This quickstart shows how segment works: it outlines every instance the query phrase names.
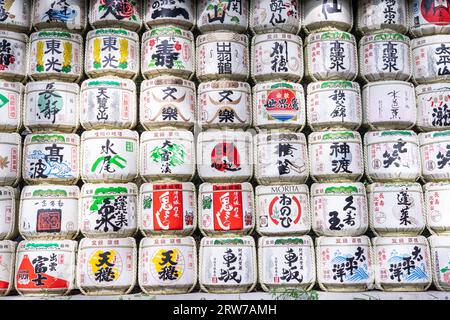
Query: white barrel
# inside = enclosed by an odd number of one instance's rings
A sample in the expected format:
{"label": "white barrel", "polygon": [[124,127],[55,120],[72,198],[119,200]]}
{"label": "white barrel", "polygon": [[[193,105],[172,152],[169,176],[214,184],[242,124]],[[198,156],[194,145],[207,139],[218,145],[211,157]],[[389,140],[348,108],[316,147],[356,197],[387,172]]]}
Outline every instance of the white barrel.
{"label": "white barrel", "polygon": [[366,194],[364,184],[358,182],[354,183],[328,183],[324,184],[314,183],[311,188],[312,230],[319,236],[341,237],[359,236],[364,235],[368,227],[368,214]]}
{"label": "white barrel", "polygon": [[309,176],[309,166],[306,136],[302,133],[297,133],[278,131],[280,132],[262,133],[255,135],[253,145],[254,143],[255,177],[258,183],[263,185],[278,184],[300,184],[305,183]]}
{"label": "white barrel", "polygon": [[139,37],[136,32],[115,28],[106,28],[104,29],[98,29],[89,31],[86,37],[86,49],[84,65],[86,75],[91,78],[106,76],[118,76],[123,78],[134,79],[139,75],[140,65]]}
{"label": "white barrel", "polygon": [[417,117],[417,111],[416,98],[413,83],[402,81],[378,81],[366,84],[362,89],[363,109],[363,124],[368,127],[375,130],[392,129],[410,129],[415,125]]}
{"label": "white barrel", "polygon": [[[18,228],[19,222],[18,215],[19,193],[17,189],[12,187],[7,186],[5,187],[0,187],[0,240],[13,240],[18,234]],[[0,279],[0,289],[2,288]]]}
{"label": "white barrel", "polygon": [[375,265],[372,259],[372,250],[370,240],[366,235],[359,237],[320,237],[316,238],[316,252],[317,280],[319,285],[322,290],[334,292],[357,291],[365,291],[373,289],[374,277],[374,269]]}
{"label": "white barrel", "polygon": [[239,236],[248,235],[253,231],[255,224],[254,193],[252,185],[248,182],[231,184],[227,183],[218,184],[204,183],[199,186],[198,207],[198,225],[200,230],[204,236]]}
{"label": "white barrel", "polygon": [[420,37],[428,35],[441,34],[448,34],[450,31],[450,11],[449,4],[444,1],[414,0],[410,0],[409,8],[411,16],[410,23],[410,32],[416,37]]}
{"label": "white barrel", "polygon": [[333,81],[313,82],[308,84],[307,91],[307,107],[308,125],[313,131],[332,130],[356,130],[360,127],[362,120],[361,89],[358,83],[344,80],[337,80]]}
{"label": "white barrel", "polygon": [[421,130],[425,131],[450,130],[450,85],[444,82],[441,83],[423,85],[416,86],[417,106],[417,127]]}
{"label": "white barrel", "polygon": [[171,76],[163,76],[146,80],[141,83],[140,92],[139,118],[142,125],[145,129],[150,130],[166,126],[190,129],[195,125],[196,121],[195,115],[196,103],[196,89],[194,82],[180,78]]}
{"label": "white barrel", "polygon": [[196,40],[196,76],[201,81],[209,81],[222,79],[226,79],[240,81],[246,81],[249,75],[249,55],[248,38],[245,34],[241,34],[226,32],[218,32],[198,36]]}
{"label": "white barrel", "polygon": [[351,31],[353,24],[353,15],[352,0],[335,0],[331,1],[315,0],[303,0],[302,2],[303,25],[306,32],[310,32],[328,27],[336,28],[345,31]]}
{"label": "white barrel", "polygon": [[184,130],[163,130],[161,131],[149,131],[143,132],[141,136],[140,153],[140,175],[146,182],[177,181],[190,181],[193,177],[195,173],[195,157],[194,136],[190,131]]}
{"label": "white barrel", "polygon": [[66,132],[71,133],[76,131],[79,126],[79,85],[75,83],[48,81],[37,81],[35,82],[28,82],[25,88],[25,92],[23,114],[23,120],[25,128],[34,133],[54,131],[59,132]]}
{"label": "white barrel", "polygon": [[22,241],[18,244],[16,256],[15,271],[15,288],[20,295],[29,296],[56,296],[69,294],[71,290],[75,289],[75,269],[77,242],[70,240],[36,240],[34,241]]}
{"label": "white barrel", "polygon": [[112,295],[124,295],[129,293],[134,287],[136,283],[137,273],[137,251],[136,240],[132,238],[94,239],[84,238],[80,241],[77,262],[77,273],[76,280],[77,286],[82,294],[91,296]]}
{"label": "white barrel", "polygon": [[309,152],[310,174],[313,180],[317,182],[338,181],[356,181],[360,179],[364,173],[363,149],[360,134],[355,131],[330,131],[326,132],[313,132],[308,136],[309,141],[308,148]]}
{"label": "white barrel", "polygon": [[331,30],[313,33],[306,37],[305,58],[305,76],[314,81],[337,80],[355,80],[358,74],[358,67],[357,46],[355,38],[353,35],[347,32]]}
{"label": "white barrel", "polygon": [[136,31],[140,29],[142,25],[142,9],[143,1],[130,0],[116,1],[94,0],[90,0],[89,15],[89,23],[94,29],[106,27],[115,26],[129,30]]}
{"label": "white barrel", "polygon": [[180,238],[143,238],[140,243],[139,248],[139,266],[138,283],[143,292],[147,294],[178,294],[191,292],[194,288],[197,282],[197,276],[198,272],[197,265],[197,252],[195,239],[191,237],[184,237]]}
{"label": "white barrel", "polygon": [[311,290],[315,283],[316,278],[315,255],[313,241],[308,235],[301,237],[260,237],[258,243],[258,267],[259,281],[264,291],[268,292],[281,291],[292,289],[298,289],[307,291]]}
{"label": "white barrel", "polygon": [[253,123],[257,130],[272,129],[288,129],[294,131],[302,131],[306,124],[305,96],[303,86],[297,83],[282,81],[270,81],[256,84],[253,88]]}
{"label": "white barrel", "polygon": [[2,6],[2,12],[0,16],[0,25],[3,30],[11,30],[21,32],[29,32],[31,28],[31,18],[32,4],[32,0],[23,0],[21,1],[3,1],[5,2]]}
{"label": "white barrel", "polygon": [[425,213],[422,186],[418,183],[376,183],[366,186],[369,211],[369,223],[371,231],[377,236],[416,236],[421,234],[425,227]]}
{"label": "white barrel", "polygon": [[356,22],[357,26],[357,30],[364,34],[368,34],[383,29],[390,29],[396,32],[404,34],[409,30],[409,21],[408,0],[387,1],[381,0],[360,0],[357,4],[357,17]]}
{"label": "white barrel", "polygon": [[440,82],[445,82],[450,80],[450,34],[445,34],[441,35],[437,35],[413,39],[411,43],[413,62],[413,78],[416,83],[420,84]]}
{"label": "white barrel", "polygon": [[253,146],[251,133],[242,131],[218,131],[210,130],[199,134],[197,138],[197,166],[198,174],[203,181],[208,182],[241,182],[250,180],[253,175]]}
{"label": "white barrel", "polygon": [[80,122],[84,129],[88,130],[108,128],[113,129],[131,129],[135,127],[137,123],[137,91],[135,82],[129,79],[125,79],[117,77],[103,77],[101,78],[85,80],[81,86],[80,99],[81,103],[80,108]]}
{"label": "white barrel", "polygon": [[83,44],[83,38],[78,34],[65,31],[55,31],[50,30],[32,33],[30,37],[29,54],[29,60],[27,70],[28,76],[33,80],[48,80],[52,79],[60,81],[74,82],[78,82],[83,75],[83,60],[84,55]]}
{"label": "white barrel", "polygon": [[388,182],[409,181],[414,182],[421,176],[421,167],[418,136],[415,132],[406,130],[402,131],[391,130],[389,131],[379,131],[367,132],[364,137],[365,155],[365,162],[366,174],[370,182]]}
{"label": "white barrel", "polygon": [[108,130],[97,130],[85,131],[81,136],[81,162],[80,166],[81,176],[84,182],[94,183],[109,182],[130,182],[138,177],[139,145],[139,136],[137,132],[126,129],[122,130]]}
{"label": "white barrel", "polygon": [[0,157],[0,186],[15,186],[19,181],[21,177],[22,157],[22,147],[21,136],[16,133],[0,133],[0,154],[3,154]]}
{"label": "white barrel", "polygon": [[32,25],[36,30],[40,30],[54,28],[64,28],[72,31],[83,32],[87,25],[87,9],[86,5],[87,1],[83,0],[67,0],[63,1],[45,0],[35,0],[33,8]]}
{"label": "white barrel", "polygon": [[251,31],[257,34],[263,34],[271,32],[284,32],[294,34],[298,34],[302,25],[302,18],[300,4],[300,0],[286,1],[258,0],[250,0],[250,20],[249,22]]}
{"label": "white barrel", "polygon": [[11,241],[7,240],[2,240],[4,241],[0,241],[0,296],[7,296],[13,288],[14,284],[14,272],[15,256],[16,242]]}
{"label": "white barrel", "polygon": [[445,291],[450,291],[450,236],[432,236],[428,238],[430,246],[432,269],[433,283],[438,290]]}
{"label": "white barrel", "polygon": [[234,32],[245,33],[248,27],[249,7],[249,0],[229,1],[225,2],[220,0],[199,0],[197,3],[197,27],[201,33],[215,31],[230,30]]}
{"label": "white barrel", "polygon": [[39,239],[48,240],[62,240],[66,239],[70,240],[75,239],[79,231],[78,219],[79,209],[79,201],[80,191],[78,186],[50,185],[38,185],[36,186],[24,186],[21,193],[19,217],[19,229],[21,236],[28,240],[35,240]]}
{"label": "white barrel", "polygon": [[275,185],[273,186],[257,186],[255,190],[256,204],[256,231],[263,236],[296,236],[308,234],[311,228],[311,215],[308,185]]}
{"label": "white barrel", "polygon": [[429,231],[433,234],[446,236],[450,234],[450,215],[448,214],[448,210],[447,197],[450,197],[450,183],[446,182],[442,182],[440,183],[428,183],[423,186],[424,192],[425,210],[427,227]]}
{"label": "white barrel", "polygon": [[194,37],[192,32],[176,27],[170,26],[161,26],[152,29],[143,34],[142,39],[141,57],[142,57],[141,63],[142,75],[146,79],[161,75],[169,75],[178,76],[187,79],[191,79],[195,72],[195,50]]}
{"label": "white barrel", "polygon": [[268,81],[276,79],[283,79],[298,82],[300,82],[304,74],[303,55],[303,45],[301,37],[293,34],[285,33],[267,33],[255,35],[252,39],[251,64],[251,74],[252,78],[255,82],[262,81]]}
{"label": "white barrel", "polygon": [[201,289],[206,292],[215,293],[244,293],[252,291],[256,284],[257,280],[257,267],[255,242],[253,237],[248,236],[240,238],[213,238],[205,237],[201,239],[199,258],[199,281]]}
{"label": "white barrel", "polygon": [[196,22],[195,1],[176,0],[174,1],[146,0],[144,7],[144,23],[146,27],[150,28],[161,25],[177,25],[189,30],[193,28]]}
{"label": "white barrel", "polygon": [[430,254],[429,246],[426,238],[422,236],[415,237],[376,237],[372,239],[374,256],[375,276],[375,288],[379,290],[388,291],[406,291],[410,292],[417,291],[426,291],[431,284],[432,280]]}
{"label": "white barrel", "polygon": [[139,229],[144,236],[156,236],[160,237],[169,236],[191,236],[197,227],[197,202],[195,185],[190,182],[181,183],[175,182],[173,183],[145,183],[141,185],[139,193],[138,216],[138,225]]}
{"label": "white barrel", "polygon": [[27,75],[28,51],[28,37],[26,34],[2,30],[0,33],[0,40],[2,44],[0,51],[0,77],[3,79],[13,81],[24,81]]}
{"label": "white barrel", "polygon": [[360,74],[363,79],[367,81],[394,80],[402,80],[406,81],[412,76],[412,61],[410,45],[410,39],[406,36],[399,33],[394,33],[390,29],[382,30],[373,34],[364,36],[359,43],[359,54]]}
{"label": "white barrel", "polygon": [[440,131],[436,132],[420,133],[419,135],[422,176],[426,182],[430,182],[449,181],[450,179],[450,136],[450,131]]}
{"label": "white barrel", "polygon": [[198,91],[197,112],[199,125],[204,129],[216,128],[247,129],[252,123],[252,115],[251,111],[252,101],[250,85],[246,82],[242,82],[229,80],[217,80],[219,81],[204,82],[199,84]]}
{"label": "white barrel", "polygon": [[24,94],[24,86],[20,82],[16,82],[0,81],[0,131],[5,132],[14,132],[19,131],[22,125],[22,111],[24,102],[23,92]]}

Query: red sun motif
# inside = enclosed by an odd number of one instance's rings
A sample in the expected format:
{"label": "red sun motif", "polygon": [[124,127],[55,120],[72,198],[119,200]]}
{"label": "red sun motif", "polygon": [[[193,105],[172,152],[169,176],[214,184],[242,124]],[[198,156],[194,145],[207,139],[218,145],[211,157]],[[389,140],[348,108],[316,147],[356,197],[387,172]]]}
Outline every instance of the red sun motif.
{"label": "red sun motif", "polygon": [[450,5],[449,0],[442,0],[438,1],[430,0],[423,0],[421,3],[421,11],[422,15],[426,21],[434,24],[441,25],[445,25],[450,24]]}

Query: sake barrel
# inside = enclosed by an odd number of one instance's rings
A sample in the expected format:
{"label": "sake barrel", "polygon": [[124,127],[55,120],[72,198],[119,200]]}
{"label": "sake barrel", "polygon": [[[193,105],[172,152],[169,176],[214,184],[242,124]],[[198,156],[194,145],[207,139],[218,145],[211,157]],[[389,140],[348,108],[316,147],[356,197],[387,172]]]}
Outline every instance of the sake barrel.
{"label": "sake barrel", "polygon": [[241,182],[250,180],[253,174],[253,150],[252,137],[250,132],[238,131],[221,131],[209,130],[199,134],[197,138],[197,167],[198,173],[201,179],[206,182]]}
{"label": "sake barrel", "polygon": [[30,37],[30,42],[29,59],[27,72],[29,76],[33,81],[44,80],[54,80],[70,82],[78,82],[83,75],[83,39],[81,35],[65,31],[48,30],[32,33]]}
{"label": "sake barrel", "polygon": [[257,278],[256,252],[254,239],[250,236],[239,238],[213,238],[205,237],[201,239],[199,258],[199,280],[201,289],[206,292],[215,293],[243,293],[252,291],[256,284]]}
{"label": "sake barrel", "polygon": [[319,236],[324,236],[337,237],[342,236],[346,237],[363,235],[366,231],[368,227],[368,217],[367,202],[364,184],[358,182],[356,183],[328,183],[322,184],[316,183],[311,186],[312,230]]}
{"label": "sake barrel", "polygon": [[70,240],[45,240],[25,241],[19,243],[17,248],[15,268],[15,288],[20,295],[29,296],[56,296],[69,294],[72,289],[75,289],[75,267],[77,242]]}
{"label": "sake barrel", "polygon": [[197,202],[195,185],[190,182],[181,183],[177,182],[172,183],[145,183],[141,185],[139,193],[138,216],[138,223],[139,229],[144,236],[156,236],[160,237],[169,236],[191,236],[197,227]]}
{"label": "sake barrel", "polygon": [[140,175],[146,182],[177,181],[189,181],[193,178],[195,171],[195,157],[194,138],[192,132],[185,130],[167,130],[143,132],[141,136],[140,153]]}
{"label": "sake barrel", "polygon": [[251,31],[257,34],[263,34],[271,32],[284,32],[294,34],[298,34],[302,24],[302,18],[300,4],[299,0],[288,1],[286,0],[281,1],[261,0],[252,0],[250,6],[250,18],[249,22]]}
{"label": "sake barrel", "polygon": [[375,274],[375,288],[379,290],[388,291],[425,291],[431,284],[432,280],[430,256],[429,246],[426,238],[421,235],[416,237],[376,237],[372,239],[374,256]]}
{"label": "sake barrel", "polygon": [[369,223],[371,231],[377,236],[416,236],[421,234],[425,227],[425,215],[422,186],[418,183],[375,183],[367,186],[367,193],[369,212]]}
{"label": "sake barrel", "polygon": [[252,39],[251,64],[251,74],[252,78],[255,82],[264,81],[268,81],[276,79],[282,79],[297,82],[301,81],[304,72],[303,59],[303,46],[301,37],[293,34],[285,33],[267,33],[255,35]]}
{"label": "sake barrel", "polygon": [[42,183],[59,184],[76,184],[80,175],[79,153],[80,145],[80,137],[76,134],[62,134],[57,133],[53,134],[30,134],[25,137],[24,146],[22,168],[22,175],[24,180],[29,184],[38,184]]}
{"label": "sake barrel", "polygon": [[2,11],[0,25],[3,30],[11,30],[21,32],[26,32],[30,31],[31,27],[31,18],[32,4],[32,0],[25,0],[21,1],[5,1],[1,6]]}
{"label": "sake barrel", "polygon": [[129,79],[125,79],[117,77],[103,77],[101,78],[85,80],[81,85],[80,102],[81,100],[80,115],[80,122],[84,129],[88,130],[97,129],[131,129],[135,127],[137,123],[137,91],[135,82]]}
{"label": "sake barrel", "polygon": [[83,32],[87,24],[87,15],[86,0],[67,0],[63,1],[45,0],[34,0],[32,23],[34,29],[39,30],[54,28],[64,28],[72,31]]}
{"label": "sake barrel", "polygon": [[79,126],[79,110],[80,106],[79,99],[79,85],[74,83],[51,81],[38,81],[34,82],[28,82],[25,88],[25,104],[23,110],[23,119],[25,128],[34,133],[54,131],[59,132],[66,132],[71,133],[76,131]]}
{"label": "sake barrel", "polygon": [[333,81],[312,82],[308,84],[307,91],[307,107],[308,125],[313,131],[332,130],[356,130],[360,127],[362,120],[361,89],[358,83],[344,80],[337,80]]}
{"label": "sake barrel", "polygon": [[425,131],[450,130],[450,86],[445,82],[432,84],[420,85],[416,87],[417,107],[417,127],[421,130]]}
{"label": "sake barrel", "polygon": [[197,282],[197,253],[195,240],[191,237],[186,237],[176,238],[143,238],[140,243],[139,248],[139,264],[138,283],[143,292],[147,294],[178,294],[191,292],[194,288]]}
{"label": "sake barrel", "polygon": [[447,155],[450,156],[450,131],[438,131],[419,134],[420,150],[422,173],[422,176],[426,181],[431,182],[446,181],[450,180],[450,173],[447,169],[450,165],[450,158],[447,158]]}
{"label": "sake barrel", "polygon": [[249,182],[242,183],[226,183],[218,184],[204,183],[199,186],[198,211],[199,228],[204,236],[220,236],[227,237],[248,235],[253,231],[255,223],[254,198],[253,187]]}
{"label": "sake barrel", "polygon": [[374,277],[374,263],[372,259],[371,245],[370,240],[367,236],[361,236],[359,237],[320,237],[316,238],[316,250],[317,280],[320,287],[323,291],[338,292],[344,292],[365,291],[373,289]]}
{"label": "sake barrel", "polygon": [[136,242],[134,238],[92,239],[84,238],[80,241],[77,262],[77,272],[76,283],[82,294],[94,296],[111,295],[121,295],[128,294],[134,287],[136,283],[137,269],[137,253]]}
{"label": "sake barrel", "polygon": [[359,43],[359,53],[360,73],[363,79],[370,82],[372,81],[401,80],[406,81],[412,76],[412,62],[410,44],[410,39],[406,36],[399,33],[394,33],[389,30],[383,30],[373,34],[364,36]]}
{"label": "sake barrel", "polygon": [[123,78],[134,79],[139,75],[140,65],[139,38],[138,34],[132,31],[116,28],[103,28],[89,31],[86,37],[86,50],[84,63],[86,75],[91,78],[106,76],[118,76]]}
{"label": "sake barrel", "polygon": [[432,270],[433,282],[437,289],[443,291],[450,291],[450,236],[432,236],[428,238],[430,246],[431,258]]}
{"label": "sake barrel", "polygon": [[192,32],[173,26],[158,26],[145,33],[142,37],[142,43],[141,54],[142,58],[141,63],[142,75],[146,79],[165,74],[169,75],[178,76],[187,79],[191,79],[195,72],[195,52],[194,37]]}
{"label": "sake barrel", "polygon": [[196,22],[195,1],[175,0],[176,1],[153,0],[146,0],[144,7],[144,22],[146,27],[150,28],[161,25],[177,25],[189,30],[193,28]]}
{"label": "sake barrel", "polygon": [[0,33],[0,40],[2,44],[0,48],[0,77],[3,79],[13,81],[24,81],[27,75],[28,49],[28,37],[26,34],[3,30]]}
{"label": "sake barrel", "polygon": [[16,133],[0,133],[0,185],[5,186],[11,185],[14,186],[18,183],[21,177],[21,169],[22,149],[21,136]]}
{"label": "sake barrel", "polygon": [[306,32],[310,32],[327,27],[331,27],[346,31],[351,31],[353,24],[353,15],[352,0],[335,0],[331,1],[311,0],[304,0],[302,3],[302,10],[304,27]]}
{"label": "sake barrel", "polygon": [[337,80],[355,80],[358,74],[358,66],[357,47],[355,37],[351,34],[347,32],[332,30],[319,32],[310,34],[306,39],[305,56],[305,76],[314,81]]}
{"label": "sake barrel", "polygon": [[108,130],[95,130],[82,132],[81,141],[81,177],[84,182],[94,183],[103,182],[130,182],[138,177],[139,145],[139,136],[137,132],[125,129],[123,130]]}
{"label": "sake barrel", "polygon": [[78,219],[79,217],[79,200],[80,192],[78,186],[50,185],[39,185],[35,186],[24,186],[21,193],[19,217],[19,229],[21,236],[28,240],[36,240],[40,239],[49,240],[55,240],[74,239],[78,235],[79,229]]}
{"label": "sake barrel", "polygon": [[404,34],[409,30],[409,20],[408,1],[406,0],[391,1],[369,0],[363,0],[358,2],[357,9],[357,17],[356,21],[358,30],[364,34],[368,34],[383,29],[390,29],[396,32]]}
{"label": "sake barrel", "polygon": [[442,1],[412,0],[409,6],[411,16],[410,23],[410,32],[416,37],[420,37],[428,35],[441,34],[448,34],[450,31],[450,9],[449,4]]}
{"label": "sake barrel", "polygon": [[195,114],[196,104],[196,88],[194,82],[180,78],[171,76],[163,76],[145,80],[141,83],[139,113],[140,111],[140,122],[145,129],[150,130],[167,126],[178,128],[192,129],[196,122]]}
{"label": "sake barrel", "polygon": [[445,236],[450,235],[450,217],[448,214],[448,209],[447,200],[450,195],[450,183],[446,182],[442,182],[440,183],[428,183],[424,185],[424,196],[425,206],[426,222],[428,230],[433,234]]}
{"label": "sake barrel", "polygon": [[413,39],[411,43],[413,62],[413,80],[419,84],[441,82],[447,82],[450,78],[450,34],[445,34],[441,35],[437,35]]}
{"label": "sake barrel", "polygon": [[199,0],[197,3],[197,27],[201,33],[207,33],[205,32],[228,30],[241,33],[245,33],[248,27],[249,5],[249,0],[230,1],[226,2],[218,0]]}
{"label": "sake barrel", "polygon": [[288,129],[293,131],[302,131],[306,124],[305,98],[303,86],[298,83],[283,81],[270,81],[256,84],[253,88],[253,123],[257,130],[272,129]]}
{"label": "sake barrel", "polygon": [[19,82],[0,81],[0,131],[7,132],[14,132],[19,131],[22,125],[22,117],[23,99],[24,86]]}
{"label": "sake barrel", "polygon": [[249,57],[248,38],[246,35],[227,32],[218,32],[198,36],[196,40],[196,76],[201,81],[209,81],[223,79],[242,81],[246,81],[249,75]]}
{"label": "sake barrel", "polygon": [[421,176],[421,168],[418,137],[416,133],[406,130],[402,131],[394,130],[387,131],[379,131],[367,132],[364,137],[365,153],[365,162],[366,174],[370,182],[388,182],[409,181],[414,182]]}
{"label": "sake barrel", "polygon": [[252,114],[251,109],[252,103],[251,90],[250,86],[247,82],[243,82],[228,80],[216,80],[218,81],[204,82],[199,84],[198,91],[197,111],[199,124],[203,129],[217,128],[246,129],[252,124]]}
{"label": "sake barrel", "polygon": [[302,237],[260,237],[258,243],[258,265],[259,281],[264,291],[269,292],[289,290],[303,290],[307,291],[311,290],[315,283],[316,278],[314,246],[312,238],[306,235]]}
{"label": "sake barrel", "polygon": [[329,131],[327,132],[314,132],[309,135],[309,143],[308,148],[309,152],[310,174],[313,180],[317,182],[338,181],[356,181],[360,179],[364,173],[364,169],[362,145],[360,134],[355,131]]}
{"label": "sake barrel", "polygon": [[19,194],[18,190],[12,187],[7,186],[5,187],[0,187],[0,240],[13,240],[17,236],[18,219],[17,215],[19,199]]}
{"label": "sake barrel", "polygon": [[311,215],[308,185],[285,185],[261,186],[256,187],[255,192],[256,196],[256,231],[263,236],[272,236],[276,237],[287,236],[297,236],[309,233],[311,226]]}
{"label": "sake barrel", "polygon": [[254,138],[255,176],[258,183],[263,185],[278,184],[297,184],[305,183],[309,175],[309,167],[306,136],[302,133],[296,133],[279,131],[279,132],[257,134]]}
{"label": "sake barrel", "polygon": [[0,296],[7,296],[10,292],[14,285],[14,273],[15,255],[16,243],[12,241],[6,240],[2,240],[4,241],[0,241]]}
{"label": "sake barrel", "polygon": [[106,27],[115,26],[129,30],[136,31],[140,29],[142,25],[142,9],[143,1],[133,0],[110,1],[100,0],[90,0],[89,15],[89,23],[94,29]]}
{"label": "sake barrel", "polygon": [[363,107],[363,121],[364,125],[374,130],[393,129],[409,129],[413,127],[416,122],[417,114],[416,100],[413,83],[404,81],[379,81],[366,84],[362,89]]}

